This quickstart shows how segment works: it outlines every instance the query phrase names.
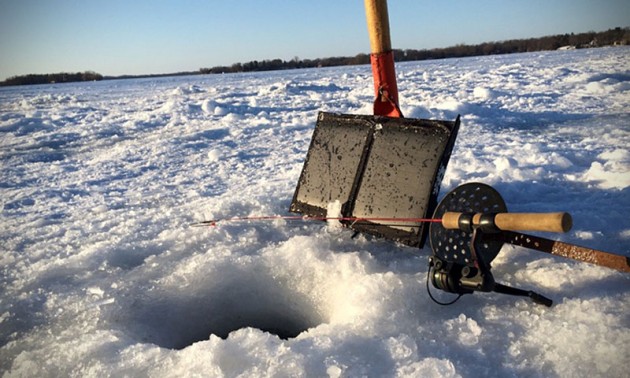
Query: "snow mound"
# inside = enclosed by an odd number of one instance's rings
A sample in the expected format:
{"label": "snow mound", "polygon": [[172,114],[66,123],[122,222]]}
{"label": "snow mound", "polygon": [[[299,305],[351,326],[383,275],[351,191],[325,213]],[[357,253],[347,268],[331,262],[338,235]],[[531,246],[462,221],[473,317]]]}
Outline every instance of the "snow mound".
{"label": "snow mound", "polygon": [[478,99],[484,100],[488,100],[492,99],[496,97],[496,93],[492,90],[488,88],[482,87],[475,87],[473,90],[473,96]]}
{"label": "snow mound", "polygon": [[604,163],[597,161],[592,163],[590,167],[581,178],[588,182],[596,182],[598,186],[604,189],[624,189],[630,187],[630,175],[627,173],[630,172],[630,151],[622,149],[615,149],[615,150],[603,152],[596,157]]}

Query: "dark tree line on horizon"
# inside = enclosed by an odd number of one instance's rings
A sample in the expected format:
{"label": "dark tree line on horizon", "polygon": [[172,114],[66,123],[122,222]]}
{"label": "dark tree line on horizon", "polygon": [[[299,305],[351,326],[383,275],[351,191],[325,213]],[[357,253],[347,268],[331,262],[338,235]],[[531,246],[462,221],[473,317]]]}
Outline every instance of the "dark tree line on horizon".
{"label": "dark tree line on horizon", "polygon": [[104,79],[103,75],[90,71],[84,71],[86,72],[70,73],[40,74],[32,74],[10,77],[0,84],[5,86],[18,85],[43,84],[76,82],[83,81],[98,81]]}
{"label": "dark tree line on horizon", "polygon": [[[465,57],[556,50],[561,47],[570,46],[576,48],[583,48],[616,45],[630,45],[630,27],[619,27],[600,32],[573,33],[535,38],[489,42],[473,45],[459,44],[451,47],[419,50],[409,49],[394,49],[394,58],[396,62]],[[68,82],[134,78],[192,75],[197,74],[208,74],[233,73],[336,66],[370,64],[370,55],[361,53],[351,57],[333,57],[314,59],[300,59],[296,57],[289,61],[278,59],[260,61],[256,60],[244,63],[236,63],[230,66],[219,66],[208,68],[202,68],[197,71],[154,75],[140,75],[106,76],[90,71],[79,73],[33,74],[11,77],[0,83],[1,86],[35,84],[62,83]]]}
{"label": "dark tree line on horizon", "polygon": [[[536,38],[490,42],[474,45],[459,44],[451,47],[420,50],[408,49],[394,49],[394,58],[396,62],[465,57],[516,53],[555,50],[567,46],[578,48],[596,47],[614,45],[630,45],[630,27],[622,28],[618,27],[602,32],[590,32],[575,34],[574,33]],[[370,63],[370,54],[358,54],[351,57],[333,57],[317,59],[303,59],[295,58],[289,61],[284,61],[280,59],[257,61],[257,60],[245,63],[236,63],[230,66],[218,66],[210,68],[202,68],[198,71],[203,74],[230,73],[305,68],[368,64]]]}

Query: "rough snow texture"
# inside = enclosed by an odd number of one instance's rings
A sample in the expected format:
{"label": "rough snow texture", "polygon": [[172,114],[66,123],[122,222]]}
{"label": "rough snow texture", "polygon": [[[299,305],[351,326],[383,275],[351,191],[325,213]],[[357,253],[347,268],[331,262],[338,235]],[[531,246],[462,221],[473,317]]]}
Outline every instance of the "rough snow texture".
{"label": "rough snow texture", "polygon": [[[493,264],[498,281],[540,291],[557,303],[549,309],[519,298],[490,294],[467,295],[451,307],[432,304],[425,291],[429,246],[420,251],[363,235],[351,240],[351,231],[331,232],[324,222],[283,221],[226,223],[208,229],[188,227],[194,221],[237,216],[286,214],[307,151],[318,110],[360,114],[371,113],[372,81],[369,66],[324,69],[0,88],[0,372],[12,376],[310,376],[504,377],[509,376],[574,377],[627,377],[630,358],[630,280],[627,274],[506,245]],[[630,47],[621,47],[406,63],[397,66],[402,112],[409,117],[453,120],[460,112],[463,122],[441,193],[469,181],[490,183],[502,193],[511,211],[569,211],[574,216],[574,229],[558,239],[630,256]],[[287,341],[260,329],[283,334]]]}

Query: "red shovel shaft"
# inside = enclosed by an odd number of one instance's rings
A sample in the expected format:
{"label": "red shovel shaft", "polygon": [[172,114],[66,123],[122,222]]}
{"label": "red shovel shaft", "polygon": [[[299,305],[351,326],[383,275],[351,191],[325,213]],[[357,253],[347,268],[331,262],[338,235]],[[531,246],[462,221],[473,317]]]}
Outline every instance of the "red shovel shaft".
{"label": "red shovel shaft", "polygon": [[394,117],[403,117],[399,107],[393,52],[391,46],[387,5],[386,0],[365,0],[366,16],[371,48],[371,63],[374,81],[375,98],[374,105],[374,115]]}

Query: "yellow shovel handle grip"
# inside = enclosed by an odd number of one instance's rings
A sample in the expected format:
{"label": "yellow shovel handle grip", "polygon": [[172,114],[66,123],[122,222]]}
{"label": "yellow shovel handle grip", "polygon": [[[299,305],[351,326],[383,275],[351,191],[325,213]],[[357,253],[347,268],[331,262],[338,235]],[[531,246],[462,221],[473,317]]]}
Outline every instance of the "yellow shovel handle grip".
{"label": "yellow shovel handle grip", "polygon": [[371,48],[371,53],[375,54],[379,54],[391,51],[391,41],[390,37],[388,13],[386,0],[364,0],[365,6],[366,16]]}

